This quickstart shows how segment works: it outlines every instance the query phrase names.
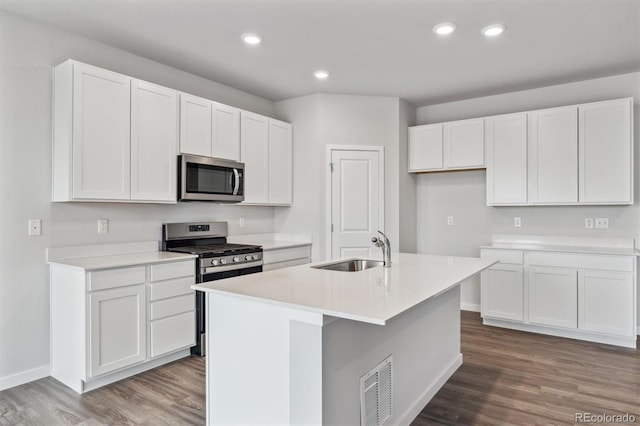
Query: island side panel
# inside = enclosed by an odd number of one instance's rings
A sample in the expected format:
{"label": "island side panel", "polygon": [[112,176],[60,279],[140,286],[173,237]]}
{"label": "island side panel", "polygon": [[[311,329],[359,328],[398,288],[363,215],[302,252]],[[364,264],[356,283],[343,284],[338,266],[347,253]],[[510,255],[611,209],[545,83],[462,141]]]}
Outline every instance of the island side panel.
{"label": "island side panel", "polygon": [[341,319],[326,325],[323,330],[323,425],[360,424],[360,378],[388,356],[393,354],[393,413],[387,424],[409,424],[462,363],[462,355],[460,351],[460,292],[459,285],[450,290],[418,305],[390,320],[383,326]]}
{"label": "island side panel", "polygon": [[[295,403],[310,410],[305,416],[305,424],[322,424],[321,391],[321,343],[322,315],[283,307],[268,303],[211,292],[207,296],[207,425],[244,425],[248,424],[275,425],[293,424],[293,418],[301,419],[302,413],[291,406]],[[293,392],[307,387],[305,395],[298,394],[294,396]]]}

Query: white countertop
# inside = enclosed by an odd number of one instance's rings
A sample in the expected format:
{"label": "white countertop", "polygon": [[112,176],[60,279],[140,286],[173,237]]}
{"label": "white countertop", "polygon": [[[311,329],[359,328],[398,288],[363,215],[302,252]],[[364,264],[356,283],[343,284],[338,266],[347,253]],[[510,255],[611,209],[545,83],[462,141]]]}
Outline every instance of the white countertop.
{"label": "white countertop", "polygon": [[[498,262],[476,258],[393,253],[391,268],[375,267],[364,271],[352,272],[332,271],[312,268],[310,264],[232,278],[193,286],[195,290],[224,294],[323,314],[331,316],[382,325],[395,316],[424,301],[447,291],[465,279]],[[312,264],[319,265],[336,262],[332,261]]]}
{"label": "white countertop", "polygon": [[152,264],[197,258],[195,255],[158,251],[158,241],[143,241],[141,242],[133,242],[64,247],[48,248],[46,253],[47,263],[56,265],[85,270],[92,270],[123,267],[144,264]]}
{"label": "white countertop", "polygon": [[566,245],[544,244],[510,243],[491,243],[493,244],[481,246],[481,248],[491,249],[510,250],[539,251],[576,253],[614,255],[637,256],[639,255],[638,251],[633,248],[621,247],[614,247],[580,246]]}
{"label": "white countertop", "polygon": [[112,255],[90,257],[50,260],[47,262],[50,264],[59,265],[87,270],[88,271],[93,270],[122,267],[146,264],[153,264],[190,259],[194,259],[198,256],[188,254],[158,251],[146,252]]}
{"label": "white countertop", "polygon": [[229,243],[239,243],[261,245],[265,251],[313,245],[312,244],[312,240],[310,235],[302,234],[248,234],[244,235],[233,235],[226,238]]}

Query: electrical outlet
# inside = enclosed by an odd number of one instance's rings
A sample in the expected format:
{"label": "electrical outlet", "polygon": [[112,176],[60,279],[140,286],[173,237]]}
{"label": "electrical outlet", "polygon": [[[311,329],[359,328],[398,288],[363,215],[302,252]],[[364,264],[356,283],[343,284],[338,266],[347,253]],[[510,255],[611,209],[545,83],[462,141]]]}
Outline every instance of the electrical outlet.
{"label": "electrical outlet", "polygon": [[454,217],[452,216],[447,216],[447,225],[454,225]]}
{"label": "electrical outlet", "polygon": [[109,231],[109,223],[108,219],[99,219],[98,222],[98,233],[102,233],[101,234],[110,232]]}
{"label": "electrical outlet", "polygon": [[521,218],[519,217],[514,217],[514,227],[521,227]]}
{"label": "electrical outlet", "polygon": [[594,219],[592,218],[585,218],[584,221],[584,227],[587,229],[593,229],[594,227]]}
{"label": "electrical outlet", "polygon": [[41,220],[39,219],[32,219],[28,220],[28,235],[31,236],[40,236],[41,234]]}
{"label": "electrical outlet", "polygon": [[245,219],[244,217],[240,217],[239,220],[239,227],[241,228],[245,227]]}
{"label": "electrical outlet", "polygon": [[595,218],[595,228],[598,229],[608,229],[609,227],[609,222],[608,218]]}

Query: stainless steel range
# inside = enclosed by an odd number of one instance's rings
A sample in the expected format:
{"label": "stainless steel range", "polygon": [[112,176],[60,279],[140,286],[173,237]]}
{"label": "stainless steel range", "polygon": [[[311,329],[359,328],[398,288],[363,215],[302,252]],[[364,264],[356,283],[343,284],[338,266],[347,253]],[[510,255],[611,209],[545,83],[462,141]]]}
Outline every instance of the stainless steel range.
{"label": "stainless steel range", "polygon": [[[257,245],[233,244],[228,244],[226,238],[228,234],[228,222],[198,222],[196,223],[169,223],[163,225],[162,250],[194,254],[198,256],[196,263],[196,282],[200,283],[253,273],[262,272],[263,259],[261,246]],[[206,344],[205,314],[206,310],[204,292],[196,292],[196,345],[191,349],[192,354],[204,356]]]}

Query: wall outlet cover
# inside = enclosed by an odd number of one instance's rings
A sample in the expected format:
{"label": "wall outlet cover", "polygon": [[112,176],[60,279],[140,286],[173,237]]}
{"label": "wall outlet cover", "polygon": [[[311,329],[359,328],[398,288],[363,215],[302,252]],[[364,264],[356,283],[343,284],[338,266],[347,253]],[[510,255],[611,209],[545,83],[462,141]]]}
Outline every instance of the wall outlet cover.
{"label": "wall outlet cover", "polygon": [[584,227],[587,229],[593,229],[594,225],[594,219],[592,218],[585,218]]}
{"label": "wall outlet cover", "polygon": [[452,216],[447,216],[447,225],[454,225],[454,217]]}
{"label": "wall outlet cover", "polygon": [[98,233],[108,233],[109,231],[109,223],[108,219],[99,219],[98,222]]}
{"label": "wall outlet cover", "polygon": [[519,217],[514,217],[514,227],[521,227],[521,218]]}

